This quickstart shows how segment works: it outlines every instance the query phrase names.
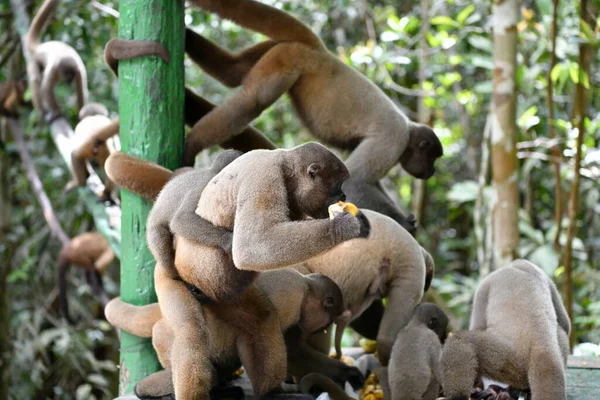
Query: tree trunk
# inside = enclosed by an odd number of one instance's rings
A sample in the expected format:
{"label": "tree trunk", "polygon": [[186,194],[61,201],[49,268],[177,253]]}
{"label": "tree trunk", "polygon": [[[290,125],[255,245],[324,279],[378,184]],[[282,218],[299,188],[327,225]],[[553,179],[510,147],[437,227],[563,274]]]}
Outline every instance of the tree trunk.
{"label": "tree trunk", "polygon": [[[582,145],[585,134],[585,119],[587,114],[588,102],[587,90],[583,83],[582,76],[580,72],[579,83],[576,84],[573,114],[573,118],[578,130],[574,170],[574,177],[570,194],[568,207],[569,223],[567,233],[567,237],[564,260],[565,264],[565,300],[567,312],[572,322],[573,320],[573,291],[572,266],[573,262],[572,253],[572,243],[577,231],[577,215],[579,210],[580,180],[580,170],[582,154]],[[589,73],[591,58],[591,49],[588,43],[580,43],[578,61],[580,71],[585,71],[589,77]],[[582,0],[580,4],[580,19],[589,23],[590,19],[587,10],[587,0]],[[574,341],[574,330],[571,328],[570,337],[570,345],[572,348]]]}
{"label": "tree trunk", "polygon": [[[122,151],[144,159],[152,161],[171,169],[180,167],[182,160],[184,125],[183,105],[184,101],[184,6],[182,1],[158,0],[128,0],[120,2],[119,37],[126,39],[159,41],[165,46],[169,54],[168,65],[157,57],[144,57],[119,63],[119,100],[120,136]],[[141,305],[156,302],[153,274],[155,261],[147,246],[146,239],[146,218],[152,206],[149,202],[127,191],[122,191],[122,210],[121,241],[122,247],[121,270],[121,299],[130,304]],[[144,339],[121,332],[120,394],[130,393],[140,379],[160,369],[159,364],[150,339]]]}
{"label": "tree trunk", "polygon": [[519,242],[518,221],[519,200],[518,193],[518,165],[516,155],[517,130],[516,125],[516,64],[517,34],[516,25],[518,21],[519,9],[517,0],[496,0],[493,6],[493,28],[494,68],[492,117],[492,171],[495,202],[493,210],[494,248],[494,267],[499,268],[507,265],[514,259]]}

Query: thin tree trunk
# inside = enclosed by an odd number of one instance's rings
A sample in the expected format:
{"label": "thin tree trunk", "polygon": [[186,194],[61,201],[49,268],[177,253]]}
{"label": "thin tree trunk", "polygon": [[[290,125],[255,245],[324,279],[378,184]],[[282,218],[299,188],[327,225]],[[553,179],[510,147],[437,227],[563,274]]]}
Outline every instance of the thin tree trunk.
{"label": "thin tree trunk", "polygon": [[492,116],[492,149],[493,181],[496,201],[493,208],[494,250],[495,268],[506,266],[514,259],[519,242],[518,221],[519,200],[518,195],[518,164],[516,154],[517,131],[516,126],[516,85],[515,78],[516,72],[517,26],[519,11],[517,0],[494,1],[493,9],[494,31],[493,35],[494,49],[494,70]]}
{"label": "thin tree trunk", "polygon": [[477,257],[480,275],[482,277],[486,276],[490,271],[490,257],[487,255],[493,250],[487,244],[486,236],[490,235],[491,226],[483,222],[483,213],[484,207],[488,208],[490,204],[485,204],[483,191],[485,187],[488,173],[489,159],[489,141],[491,128],[490,124],[491,116],[487,116],[481,143],[481,159],[478,178],[478,191],[474,211],[474,228],[477,245]]}
{"label": "thin tree trunk", "polygon": [[[556,136],[554,121],[553,83],[551,77],[551,72],[556,64],[556,50],[557,24],[557,12],[559,0],[553,0],[553,10],[551,34],[551,40],[550,63],[547,78],[547,92],[548,114],[549,137],[552,141]],[[562,195],[560,169],[560,144],[557,142],[552,148],[552,153],[555,160],[553,164],[556,185],[555,192],[555,217],[556,233],[554,239],[554,244],[558,249],[560,235],[562,228]]]}
{"label": "thin tree trunk", "polygon": [[[419,45],[420,50],[419,61],[419,89],[424,91],[424,84],[426,80],[427,72],[427,58],[426,51],[428,47],[425,33],[429,28],[429,0],[421,0],[420,4],[421,12],[421,24],[422,22],[421,32],[423,32]],[[426,181],[415,178],[413,185],[412,208],[412,212],[415,216],[417,221],[422,224],[425,217],[425,203],[427,188]],[[429,122],[429,113],[425,106],[423,96],[417,97],[417,104],[418,122],[428,124]]]}
{"label": "thin tree trunk", "polygon": [[[578,131],[574,169],[574,177],[570,195],[568,208],[569,222],[567,233],[567,237],[564,260],[565,264],[565,296],[566,308],[570,319],[573,320],[573,285],[572,272],[573,268],[572,243],[577,231],[577,216],[579,209],[580,187],[580,171],[582,152],[582,145],[585,134],[585,120],[587,113],[588,99],[587,90],[583,84],[582,79],[580,74],[579,84],[576,84],[573,114],[573,118],[576,124]],[[590,60],[591,56],[590,47],[587,43],[580,43],[578,61],[580,71],[584,71],[589,75]],[[587,0],[582,0],[580,4],[580,18],[585,21],[589,21],[587,13]],[[574,341],[574,332],[572,328],[570,336],[570,345],[572,348]]]}

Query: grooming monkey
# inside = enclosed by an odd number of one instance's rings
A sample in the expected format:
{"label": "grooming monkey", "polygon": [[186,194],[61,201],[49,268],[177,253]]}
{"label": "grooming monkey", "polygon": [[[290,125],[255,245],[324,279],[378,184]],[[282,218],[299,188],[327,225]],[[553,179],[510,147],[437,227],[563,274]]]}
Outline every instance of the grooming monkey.
{"label": "grooming monkey", "polygon": [[[256,311],[266,308],[253,283],[258,271],[279,268],[299,262],[325,251],[344,240],[368,235],[368,221],[345,213],[333,219],[301,220],[307,217],[318,218],[327,217],[327,206],[344,198],[341,184],[348,175],[346,167],[334,154],[319,144],[309,143],[290,150],[257,150],[242,155],[222,170],[203,191],[195,213],[213,224],[233,231],[232,257],[216,247],[209,247],[188,239],[171,224],[176,240],[175,264],[178,274],[186,284],[172,278],[165,267],[159,266],[155,269],[155,283],[161,309],[166,322],[174,330],[173,366],[176,397],[200,395],[209,385],[206,373],[210,368],[201,351],[190,353],[188,348],[198,348],[206,338],[201,305],[186,287],[192,286],[206,301],[220,307],[219,313],[233,328],[245,334],[239,338],[240,355],[244,365],[253,365],[257,368],[247,372],[258,396],[275,389],[285,377],[285,349],[283,340],[278,340],[279,330],[277,319],[273,313]],[[186,325],[191,329],[180,329]]]}
{"label": "grooming monkey", "polygon": [[[118,74],[118,60],[127,60],[139,57],[153,55],[161,57],[164,62],[168,62],[169,58],[166,50],[159,42],[129,40],[114,38],[109,41],[106,45],[104,54],[106,62],[116,77]],[[240,135],[222,143],[222,147],[226,149],[230,148],[244,152],[256,149],[276,149],[276,146],[258,130],[249,126],[244,129]],[[186,86],[185,91],[184,120],[186,125],[192,126],[215,107],[215,105],[194,93],[194,91]]]}
{"label": "grooming monkey", "polygon": [[525,260],[515,260],[509,266],[496,270],[483,279],[475,294],[469,331],[456,332],[448,339],[444,347],[442,359],[442,382],[446,398],[453,400],[468,399],[475,379],[480,375],[505,383],[515,388],[531,390],[532,400],[553,399],[566,400],[565,367],[569,350],[568,337],[570,330],[570,321],[554,283],[539,267]]}
{"label": "grooming monkey", "polygon": [[[420,302],[423,295],[426,276],[425,252],[412,236],[396,222],[388,217],[370,210],[362,210],[370,223],[370,234],[366,240],[350,240],[339,245],[329,251],[300,264],[296,268],[302,272],[321,273],[331,278],[342,290],[346,308],[351,311],[350,320],[354,319],[361,315],[374,300],[387,298],[387,306],[383,314],[377,335],[377,348],[382,365],[387,366],[391,350],[398,333],[409,323],[414,307]],[[336,343],[337,348],[343,331],[343,323],[337,326]],[[322,372],[317,370],[309,370],[313,364],[307,359],[306,372]]]}
{"label": "grooming monkey", "polygon": [[18,117],[18,112],[17,110],[20,105],[25,104],[24,99],[24,94],[27,87],[27,83],[25,79],[17,79],[19,80],[10,81],[0,84],[0,115],[11,117]]}
{"label": "grooming monkey", "polygon": [[[186,51],[204,70],[226,85],[242,84],[244,88],[203,118],[194,126],[187,137],[184,158],[185,165],[191,165],[195,156],[201,149],[218,144],[235,136],[248,124],[287,91],[300,118],[316,137],[333,146],[353,150],[346,161],[351,177],[345,185],[354,187],[351,200],[361,207],[370,209],[379,207],[412,232],[415,228],[413,220],[408,221],[382,190],[379,181],[398,161],[410,175],[426,180],[435,172],[434,161],[443,154],[441,143],[431,128],[410,121],[377,86],[329,52],[319,38],[304,24],[282,11],[252,0],[193,0],[195,5],[269,37],[270,41],[261,43],[237,55],[232,55],[201,38],[191,38],[193,32],[187,31],[186,39]],[[232,78],[229,74],[232,70],[246,72],[245,77],[240,73]],[[365,112],[365,104],[370,104],[370,109]],[[258,58],[252,68],[247,68]]]}
{"label": "grooming monkey", "polygon": [[58,261],[59,303],[63,315],[70,324],[74,323],[69,314],[69,307],[67,293],[67,283],[66,276],[68,268],[72,263],[86,269],[86,277],[92,289],[93,294],[99,299],[103,306],[108,302],[103,291],[101,277],[104,273],[106,269],[114,259],[115,255],[109,244],[103,236],[95,232],[90,232],[76,236],[65,246],[61,250],[59,254]]}
{"label": "grooming monkey", "polygon": [[76,90],[78,109],[82,108],[87,102],[88,94],[86,69],[79,55],[72,47],[61,41],[49,41],[41,43],[41,37],[46,24],[56,9],[60,0],[45,0],[33,19],[30,27],[25,38],[26,49],[30,60],[27,67],[31,85],[33,102],[36,109],[40,115],[47,113],[53,118],[60,114],[60,109],[54,93],[54,86],[59,78],[70,85],[73,81]]}
{"label": "grooming monkey", "polygon": [[447,336],[448,318],[444,312],[435,305],[430,303],[421,303],[415,307],[411,320],[405,328],[399,333],[393,346],[388,367],[383,367],[378,376],[384,392],[384,398],[392,400],[435,400],[439,395],[441,384],[441,366],[442,346]]}
{"label": "grooming monkey", "polygon": [[[71,156],[72,162],[73,178],[69,181],[65,187],[65,193],[79,186],[84,186],[89,174],[87,168],[86,161],[90,161],[104,170],[106,160],[111,153],[117,150],[117,145],[110,139],[119,134],[119,122],[118,118],[111,120],[108,117],[108,111],[105,106],[99,103],[88,103],[80,110],[79,115],[80,121],[75,128],[75,134],[74,138],[75,144]],[[104,191],[101,197],[101,201],[112,201],[111,195],[115,188],[114,183],[107,176],[104,181]]]}
{"label": "grooming monkey", "polygon": [[[332,280],[320,274],[303,275],[291,269],[282,269],[263,273],[256,279],[256,285],[262,294],[267,296],[269,308],[274,310],[278,317],[281,333],[293,325],[307,333],[313,333],[331,324],[336,317],[342,313],[343,301],[341,291]],[[161,363],[168,372],[162,372],[149,376],[136,385],[135,391],[139,398],[156,398],[173,393],[173,382],[170,371],[172,367],[171,353],[173,344],[173,332],[163,318],[157,303],[140,307],[127,304],[118,298],[112,300],[107,306],[105,311],[108,321],[115,326],[140,337],[151,337]],[[208,333],[208,340],[202,344],[215,371],[211,378],[211,387],[228,377],[241,365],[236,342],[239,333],[220,317],[218,305],[203,305],[203,311]],[[252,370],[253,366],[246,366],[246,370]]]}

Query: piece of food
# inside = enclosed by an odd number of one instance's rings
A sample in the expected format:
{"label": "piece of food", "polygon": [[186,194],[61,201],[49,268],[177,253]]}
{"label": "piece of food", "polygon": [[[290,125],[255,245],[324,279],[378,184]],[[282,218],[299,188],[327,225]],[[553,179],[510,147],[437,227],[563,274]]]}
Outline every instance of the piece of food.
{"label": "piece of food", "polygon": [[374,353],[376,350],[376,341],[363,338],[359,340],[359,344],[366,353]]}
{"label": "piece of food", "polygon": [[380,384],[379,386],[378,379],[378,372],[372,372],[367,378],[364,386],[361,390],[359,394],[361,400],[381,400],[384,398],[382,388]]}
{"label": "piece of food", "polygon": [[357,216],[359,211],[357,207],[354,204],[347,202],[340,201],[336,203],[329,206],[328,209],[330,219],[333,219],[335,216],[344,212],[348,212],[354,216]]}

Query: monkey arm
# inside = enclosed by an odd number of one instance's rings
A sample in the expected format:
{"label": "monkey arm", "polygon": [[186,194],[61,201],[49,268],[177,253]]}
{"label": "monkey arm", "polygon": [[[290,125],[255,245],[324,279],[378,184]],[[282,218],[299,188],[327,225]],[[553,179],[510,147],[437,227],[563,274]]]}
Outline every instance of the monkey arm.
{"label": "monkey arm", "polygon": [[87,179],[89,175],[86,164],[87,154],[82,146],[72,152],[71,157],[72,164],[73,178],[65,187],[65,193],[79,186],[84,186]]}
{"label": "monkey arm", "polygon": [[78,72],[75,77],[75,83],[77,98],[78,109],[80,109],[87,103],[88,99],[87,74],[85,67],[81,61],[82,60],[77,60]]}
{"label": "monkey arm", "polygon": [[113,251],[109,246],[105,251],[101,253],[101,254],[96,260],[94,264],[95,269],[101,274],[104,274],[105,270],[114,259],[115,255]]}
{"label": "monkey arm", "polygon": [[[404,281],[397,277],[387,295],[388,302],[381,323],[377,337],[377,348],[382,366],[387,366],[389,361],[392,348],[398,334],[409,322],[415,305],[421,300],[422,294],[422,288],[415,288],[410,280]],[[411,292],[415,294],[410,296]]]}
{"label": "monkey arm", "polygon": [[202,190],[191,190],[186,193],[180,206],[174,215],[169,225],[170,230],[173,234],[198,243],[210,246],[217,246],[227,253],[231,253],[232,241],[233,236],[232,232],[224,228],[215,225],[196,214],[195,212]]}
{"label": "monkey arm", "polygon": [[405,138],[398,136],[395,132],[387,133],[390,129],[385,127],[375,128],[381,130],[377,136],[371,136],[366,138],[356,147],[345,161],[345,163],[350,173],[350,178],[355,179],[360,182],[375,184],[388,173],[391,168],[399,162],[400,157],[406,149],[408,144],[408,129]]}
{"label": "monkey arm", "polygon": [[57,102],[54,91],[55,84],[59,77],[58,76],[59,65],[55,62],[49,63],[46,66],[43,72],[42,80],[40,89],[41,93],[41,97],[42,109],[45,111],[50,111],[56,114],[60,113],[60,108]]}
{"label": "monkey arm", "polygon": [[561,298],[556,287],[549,277],[547,278],[548,282],[549,288],[551,292],[552,302],[556,313],[558,325],[568,334],[570,333],[571,325],[570,320],[563,303]]}
{"label": "monkey arm", "polygon": [[99,142],[104,142],[119,133],[119,118],[117,117],[108,124],[97,130],[90,135],[81,147],[92,148]]}
{"label": "monkey arm", "polygon": [[489,291],[490,289],[489,280],[482,283],[476,292],[474,297],[473,304],[473,309],[471,315],[469,330],[478,330],[482,331],[486,329],[487,325],[487,318],[486,316],[489,298]]}
{"label": "monkey arm", "polygon": [[252,68],[264,54],[274,46],[276,42],[270,40],[262,42],[247,49],[238,54],[233,54],[190,29],[186,28],[185,48],[186,52],[191,59],[207,73],[225,85],[232,88],[240,86],[243,80]]}

